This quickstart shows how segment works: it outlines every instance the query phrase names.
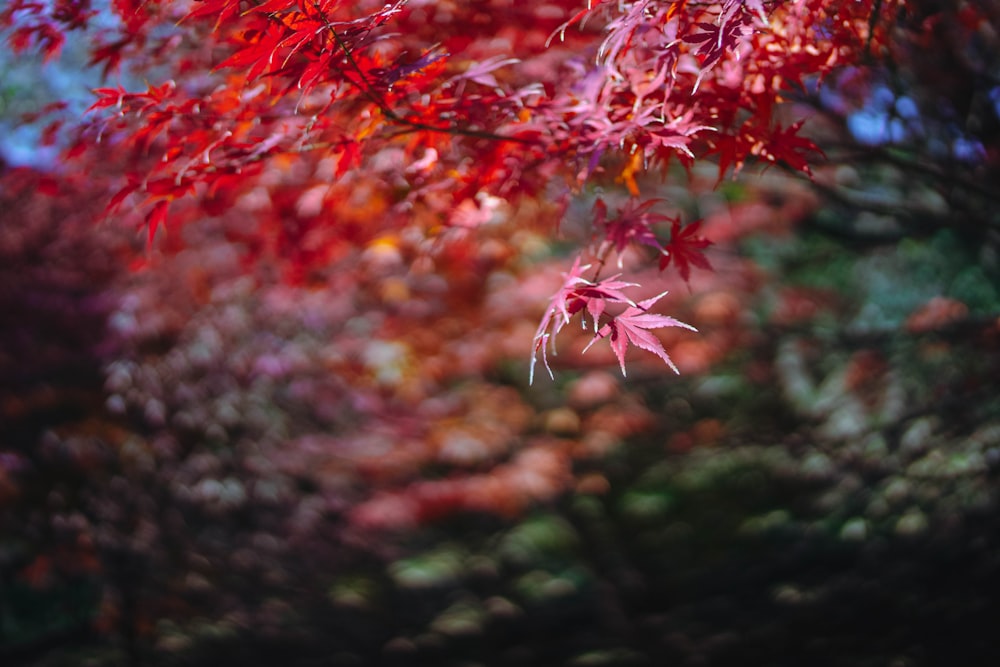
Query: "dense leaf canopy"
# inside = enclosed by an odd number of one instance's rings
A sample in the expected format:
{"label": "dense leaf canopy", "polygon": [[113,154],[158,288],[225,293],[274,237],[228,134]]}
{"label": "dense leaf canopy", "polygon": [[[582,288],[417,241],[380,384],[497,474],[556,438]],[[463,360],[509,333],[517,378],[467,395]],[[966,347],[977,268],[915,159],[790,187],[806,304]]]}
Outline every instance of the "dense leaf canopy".
{"label": "dense leaf canopy", "polygon": [[[196,2],[114,2],[119,24],[94,36],[91,64],[150,82],[142,89],[121,85],[102,88],[67,154],[86,161],[90,148],[101,143],[121,160],[108,209],[144,226],[151,247],[164,224],[176,228],[214,215],[242,219],[240,233],[256,254],[278,256],[298,278],[371,244],[392,244],[413,260],[427,241],[510,218],[525,200],[546,202],[534,223],[554,235],[571,196],[604,184],[622,183],[634,199],[609,220],[606,207],[597,208],[596,242],[581,252],[594,258],[595,273],[580,285],[597,283],[609,254],[623,255],[632,241],[649,246],[662,270],[672,266],[688,281],[691,267],[708,268],[699,251],[708,244],[677,218],[650,212],[653,206],[670,211],[672,203],[648,201],[649,178],[672,178],[669,165],[714,160],[721,179],[750,161],[782,165],[809,174],[809,161],[819,153],[788,102],[811,95],[834,69],[883,54],[899,2],[832,3],[825,0],[690,2],[548,2],[528,5],[502,0],[471,2],[242,2],[238,0],[203,0]],[[59,2],[50,8],[27,0],[10,3],[0,18],[15,27],[10,40],[15,48],[40,47],[49,58],[58,55],[64,31],[85,28],[94,13],[87,2]],[[615,328],[615,312],[595,303],[610,295],[591,289],[580,304]],[[542,326],[534,343],[538,355],[549,335]],[[610,301],[636,303],[618,292]]]}

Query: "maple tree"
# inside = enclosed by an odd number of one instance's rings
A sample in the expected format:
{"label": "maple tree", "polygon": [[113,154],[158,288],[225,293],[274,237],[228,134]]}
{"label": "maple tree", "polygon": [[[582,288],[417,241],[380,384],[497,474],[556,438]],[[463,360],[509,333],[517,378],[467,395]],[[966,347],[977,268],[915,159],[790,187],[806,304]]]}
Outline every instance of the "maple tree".
{"label": "maple tree", "polygon": [[[0,9],[10,46],[58,63],[59,50],[86,40],[94,67],[108,74],[79,117],[63,102],[31,110],[41,143],[64,156],[46,171],[0,166],[0,307],[8,317],[0,334],[0,660],[44,654],[43,664],[272,664],[482,664],[743,663],[749,654],[784,663],[895,661],[984,646],[997,569],[982,528],[994,519],[998,441],[997,324],[998,18],[994,3],[903,0],[437,2],[9,0]],[[927,589],[926,632],[891,625],[892,611],[910,619],[921,598]],[[809,619],[845,618],[793,646],[787,633]],[[79,642],[97,639],[97,653],[80,658]],[[540,366],[556,380],[527,386]]]}
{"label": "maple tree", "polygon": [[[652,554],[676,557],[691,545],[656,524],[711,526],[731,468],[740,536],[772,526],[816,540],[894,539],[953,524],[952,509],[984,507],[996,463],[996,289],[955,240],[970,241],[985,266],[997,246],[997,13],[992,3],[900,0],[548,1],[111,1],[58,0],[9,0],[0,10],[10,46],[55,62],[69,33],[87,40],[92,64],[107,76],[78,118],[61,102],[32,112],[42,142],[63,150],[50,172],[1,168],[0,304],[16,323],[0,331],[0,417],[13,426],[0,443],[0,573],[16,612],[53,590],[84,591],[84,616],[102,636],[117,637],[135,665],[143,646],[182,661],[222,636],[255,648],[253,632],[297,642],[310,631],[329,656],[354,651],[378,663],[389,649],[431,656],[447,634],[449,616],[504,632],[502,597],[522,605],[527,625],[558,611],[558,592],[577,586],[576,603],[608,608],[586,588],[623,592],[622,627],[648,627],[669,646],[684,622],[657,613],[678,592]],[[443,553],[444,573],[401,555],[405,532],[469,519],[491,534],[468,572],[453,564],[472,538],[463,532],[428,550]],[[741,468],[759,466],[777,494],[792,482],[825,492],[822,500],[762,507]],[[545,530],[583,541],[572,564],[532,551],[533,510],[553,519]],[[384,627],[371,589],[409,610],[413,590],[437,600]],[[885,265],[811,237],[789,241],[793,231],[822,230],[851,248],[873,246]],[[712,642],[681,639],[671,652],[703,663]],[[871,481],[873,502],[844,495],[861,478]],[[0,641],[22,640],[0,608]],[[451,576],[474,584],[458,595],[439,582]],[[540,364],[557,382],[528,388]],[[621,573],[622,551],[647,568]],[[948,436],[954,457],[927,444]],[[661,383],[663,364],[685,374]],[[642,647],[657,665],[663,644]],[[572,640],[558,657],[580,658]],[[629,345],[650,354],[628,360]]]}
{"label": "maple tree", "polygon": [[[677,206],[648,197],[657,178],[677,179],[672,163],[688,169],[703,159],[716,162],[721,180],[748,163],[780,164],[807,174],[817,146],[801,135],[802,121],[788,115],[786,102],[809,95],[835,69],[884,51],[900,2],[879,0],[859,2],[731,0],[715,3],[676,1],[597,2],[553,1],[530,6],[504,0],[473,2],[381,2],[200,0],[196,2],[121,2],[111,3],[120,23],[93,36],[91,63],[113,77],[118,72],[150,82],[143,89],[121,84],[99,88],[89,114],[78,124],[65,157],[82,162],[99,142],[118,157],[119,178],[109,180],[108,213],[144,229],[149,246],[175,247],[182,228],[208,217],[243,218],[227,230],[258,258],[280,258],[291,280],[308,280],[310,273],[363,248],[391,248],[411,263],[458,238],[514,217],[530,201],[547,202],[531,223],[544,235],[559,234],[559,220],[574,197],[605,185],[623,184],[631,198],[611,217],[603,202],[594,207],[595,242],[582,244],[580,261],[594,267],[590,277],[575,276],[581,288],[555,295],[552,305],[563,317],[547,333],[544,319],[533,344],[537,355],[577,311],[594,318],[594,341],[608,337],[620,359],[627,339],[614,333],[653,322],[624,313],[641,306],[621,290],[635,286],[600,275],[608,259],[640,244],[651,252],[639,263],[650,260],[688,280],[692,268],[709,269],[697,221],[684,224]],[[48,59],[60,53],[63,32],[84,29],[95,13],[88,2],[14,0],[0,14],[0,24],[10,25],[13,48],[39,47]],[[641,346],[667,359],[655,338],[644,337]]]}

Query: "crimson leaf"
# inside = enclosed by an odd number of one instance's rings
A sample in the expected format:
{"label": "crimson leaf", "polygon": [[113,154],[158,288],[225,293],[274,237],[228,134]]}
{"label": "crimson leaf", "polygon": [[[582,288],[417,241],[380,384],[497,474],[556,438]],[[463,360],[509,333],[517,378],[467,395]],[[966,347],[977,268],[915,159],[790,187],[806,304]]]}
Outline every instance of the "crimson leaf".
{"label": "crimson leaf", "polygon": [[661,249],[663,253],[659,265],[661,271],[673,263],[684,282],[689,282],[691,265],[708,270],[712,268],[710,264],[703,254],[704,249],[711,245],[711,241],[697,235],[701,225],[701,220],[682,227],[679,219],[675,219],[672,224],[670,241]]}

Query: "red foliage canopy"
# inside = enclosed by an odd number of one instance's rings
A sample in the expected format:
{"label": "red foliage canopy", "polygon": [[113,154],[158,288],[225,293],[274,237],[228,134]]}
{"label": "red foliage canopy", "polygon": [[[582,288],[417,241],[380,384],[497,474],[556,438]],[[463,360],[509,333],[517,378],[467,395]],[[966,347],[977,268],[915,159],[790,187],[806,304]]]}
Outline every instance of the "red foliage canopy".
{"label": "red foliage canopy", "polygon": [[[596,336],[620,346],[639,307],[619,290],[601,290],[605,260],[635,244],[653,248],[661,270],[674,266],[687,281],[691,267],[708,268],[696,223],[682,226],[677,211],[654,213],[670,204],[643,200],[645,174],[666,176],[673,158],[686,167],[706,158],[718,163],[720,177],[750,161],[777,163],[808,173],[813,144],[798,134],[802,123],[783,119],[782,103],[814,87],[833,69],[880,50],[899,0],[726,0],[710,2],[654,0],[517,2],[513,0],[462,1],[212,0],[181,2],[114,0],[119,26],[93,38],[91,63],[150,81],[143,90],[120,85],[101,88],[68,154],[82,160],[96,143],[108,144],[123,163],[107,209],[146,228],[151,245],[164,225],[174,228],[212,216],[240,220],[231,230],[259,256],[280,256],[300,279],[310,271],[388,237],[417,257],[422,243],[456,229],[479,228],[507,215],[528,199],[556,203],[540,209],[552,234],[571,195],[613,181],[624,184],[633,199],[610,219],[603,204],[595,208],[598,241],[583,251],[596,273],[555,296],[555,328],[539,327],[536,352],[576,311],[592,315]],[[86,0],[47,3],[13,0],[0,14],[16,49],[37,45],[50,57],[59,52],[64,31],[85,27],[95,14]],[[628,306],[619,314],[603,306],[616,300]]]}

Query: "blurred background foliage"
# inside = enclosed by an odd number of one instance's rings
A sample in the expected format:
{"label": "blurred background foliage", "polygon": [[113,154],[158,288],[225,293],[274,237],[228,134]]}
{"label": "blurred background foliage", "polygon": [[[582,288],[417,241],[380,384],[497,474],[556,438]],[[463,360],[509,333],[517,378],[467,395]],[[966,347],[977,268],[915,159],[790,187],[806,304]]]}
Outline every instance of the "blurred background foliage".
{"label": "blurred background foliage", "polygon": [[[7,134],[0,185],[0,418],[0,656],[6,664],[68,665],[311,664],[352,665],[879,665],[994,664],[1000,571],[997,482],[1000,465],[1000,283],[997,262],[997,106],[994,33],[983,27],[969,49],[944,25],[933,48],[956,57],[947,88],[924,76],[940,65],[904,39],[894,67],[849,71],[800,106],[816,110],[812,131],[828,154],[811,185],[775,169],[715,186],[715,167],[678,174],[658,190],[675,207],[703,220],[714,270],[669,287],[671,313],[699,327],[699,335],[669,331],[662,338],[683,373],[678,379],[639,355],[622,381],[610,352],[582,351],[587,335],[561,340],[555,382],[527,386],[527,360],[534,328],[563,267],[559,252],[531,222],[539,208],[508,210],[476,238],[460,233],[415,253],[404,238],[380,238],[290,285],[280,260],[248,246],[232,213],[183,230],[186,243],[142,255],[133,233],[94,223],[104,205],[100,195],[74,186],[46,159],[24,166],[38,127],[17,118],[44,106],[11,76],[2,91]],[[599,193],[583,193],[564,233],[585,235],[588,206]],[[67,60],[32,71],[49,83],[73,64]]]}

